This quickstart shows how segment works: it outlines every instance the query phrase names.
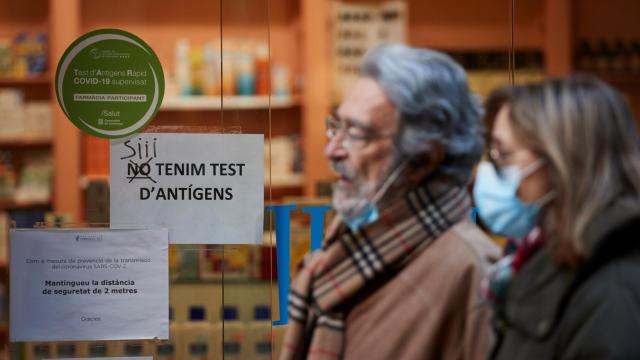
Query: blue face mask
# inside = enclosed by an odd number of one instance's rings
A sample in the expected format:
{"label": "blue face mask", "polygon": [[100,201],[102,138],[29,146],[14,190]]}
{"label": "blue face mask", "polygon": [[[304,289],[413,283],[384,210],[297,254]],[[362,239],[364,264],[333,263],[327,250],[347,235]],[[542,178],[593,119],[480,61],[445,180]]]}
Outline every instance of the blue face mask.
{"label": "blue face mask", "polygon": [[538,161],[521,171],[518,167],[512,166],[501,169],[499,174],[490,162],[482,162],[479,166],[473,191],[474,200],[478,209],[478,213],[484,224],[495,234],[508,237],[521,238],[527,235],[537,223],[541,208],[551,199],[552,193],[533,203],[523,203],[517,196],[518,189],[522,180],[542,167],[543,161]]}
{"label": "blue face mask", "polygon": [[376,203],[381,199],[388,189],[395,181],[405,167],[407,162],[403,160],[400,164],[391,174],[372,198],[372,200],[367,202],[364,206],[359,216],[344,219],[345,222],[350,229],[354,232],[366,224],[372,223],[379,218],[379,211]]}
{"label": "blue face mask", "polygon": [[371,223],[375,221],[379,218],[379,212],[377,206],[373,203],[367,203],[365,211],[360,216],[348,219],[344,219],[350,229],[354,232],[358,230],[361,227],[367,224]]}

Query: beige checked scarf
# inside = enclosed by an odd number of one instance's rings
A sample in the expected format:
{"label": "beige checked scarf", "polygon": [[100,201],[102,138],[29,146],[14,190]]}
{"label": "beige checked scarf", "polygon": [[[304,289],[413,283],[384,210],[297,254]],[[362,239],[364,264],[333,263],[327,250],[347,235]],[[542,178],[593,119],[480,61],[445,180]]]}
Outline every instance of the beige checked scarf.
{"label": "beige checked scarf", "polygon": [[366,286],[400,269],[453,225],[470,215],[470,201],[465,189],[431,181],[399,198],[381,211],[379,219],[354,233],[344,227],[326,242],[325,248],[310,255],[305,259],[303,267],[292,282],[289,297],[289,326],[281,352],[280,359],[341,359],[344,343],[344,305],[362,290],[366,290]]}

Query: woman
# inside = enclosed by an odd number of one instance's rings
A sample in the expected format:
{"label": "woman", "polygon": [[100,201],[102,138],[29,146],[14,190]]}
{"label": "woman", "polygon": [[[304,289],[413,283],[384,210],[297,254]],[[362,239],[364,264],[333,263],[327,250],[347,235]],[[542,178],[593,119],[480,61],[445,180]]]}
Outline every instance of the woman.
{"label": "woman", "polygon": [[515,249],[500,262],[487,282],[487,294],[496,307],[495,324],[498,336],[492,357],[499,359],[563,359],[640,358],[640,136],[632,113],[620,94],[601,81],[591,76],[579,75],[546,82],[500,90],[492,95],[487,102],[487,122],[491,131],[490,162],[481,163],[477,173],[474,196],[481,220],[492,232],[515,239]]}

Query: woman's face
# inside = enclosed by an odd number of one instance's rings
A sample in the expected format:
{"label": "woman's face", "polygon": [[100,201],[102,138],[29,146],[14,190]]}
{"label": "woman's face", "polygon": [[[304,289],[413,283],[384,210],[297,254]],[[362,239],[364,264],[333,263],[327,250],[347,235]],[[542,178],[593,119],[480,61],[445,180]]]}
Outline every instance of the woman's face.
{"label": "woman's face", "polygon": [[[515,166],[519,168],[521,172],[536,163],[540,159],[537,155],[523,144],[513,131],[510,116],[510,109],[508,105],[503,105],[496,117],[492,133],[491,156],[498,168],[509,166]],[[543,165],[529,175],[522,179],[517,194],[521,201],[529,203],[539,200],[550,191],[550,189],[547,166]]]}

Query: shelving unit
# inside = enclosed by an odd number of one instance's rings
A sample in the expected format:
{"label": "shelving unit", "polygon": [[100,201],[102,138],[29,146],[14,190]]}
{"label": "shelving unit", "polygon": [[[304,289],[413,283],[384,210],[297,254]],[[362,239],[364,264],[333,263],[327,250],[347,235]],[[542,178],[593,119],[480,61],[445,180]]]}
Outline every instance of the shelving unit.
{"label": "shelving unit", "polygon": [[[267,41],[266,2],[250,5],[245,1],[223,1],[221,15],[219,3],[196,0],[185,3],[141,1],[134,3],[118,0],[114,3],[100,3],[77,0],[49,1],[52,65],[69,43],[84,32],[103,27],[119,27],[138,34],[154,48],[168,74],[173,70],[173,46],[178,38],[185,37],[195,42],[203,42],[221,37],[218,19],[222,18],[222,34],[224,38],[251,37]],[[331,106],[330,74],[331,64],[331,2],[308,0],[271,0],[271,53],[273,60],[287,64],[294,76],[301,75],[304,80],[300,94],[287,99],[272,98],[272,109],[283,111],[278,130],[286,134],[288,125],[301,133],[304,152],[304,181],[302,194],[314,196],[317,181],[330,180],[333,176],[324,159],[323,150],[325,143],[322,119]],[[419,0],[407,0],[409,19],[408,38],[410,44],[448,51],[507,51],[510,41],[508,4],[498,0],[486,1],[481,4],[471,0],[455,2],[427,2]],[[544,55],[546,73],[551,76],[572,72],[572,59],[576,0],[523,0],[516,3],[516,49],[540,51]],[[56,116],[56,166],[66,179],[78,179],[77,182],[56,180],[55,194],[66,194],[56,198],[54,208],[58,211],[82,217],[81,160],[82,147],[79,133],[58,110]],[[167,97],[157,120],[163,124],[179,123],[202,124],[197,118],[200,112],[209,112],[215,117],[202,120],[209,123],[220,115],[220,99],[205,97],[184,99]],[[224,119],[233,119],[230,125],[242,125],[253,132],[261,129],[255,122],[266,122],[266,103],[264,98],[234,98],[225,100],[224,111],[234,113]],[[113,12],[120,5],[127,8],[127,12]],[[286,112],[299,107],[300,111],[292,115]]]}
{"label": "shelving unit", "polygon": [[[36,32],[49,32],[49,0],[34,0],[27,3],[13,0],[0,0],[0,38],[12,40],[21,32],[37,33]],[[16,176],[18,180],[25,164],[26,155],[34,151],[52,153],[54,145],[53,137],[32,134],[10,135],[0,130],[0,150],[10,152],[14,161]],[[0,89],[16,89],[22,92],[25,103],[33,101],[49,101],[51,97],[51,73],[47,73],[34,76],[22,78],[0,76]],[[2,321],[0,321],[0,349],[2,356],[8,358],[9,354],[5,353],[9,335],[8,316],[8,306],[9,292],[8,275],[9,271],[7,255],[7,234],[0,234],[3,239],[2,244],[5,248],[0,250],[0,286],[3,290],[2,298]],[[0,213],[4,213],[0,218],[4,223],[9,216],[16,215],[16,220],[20,218],[24,219],[24,214],[39,213],[51,210],[53,201],[17,201],[13,198],[1,197],[0,202]],[[0,122],[7,121],[4,113],[0,113]],[[6,232],[6,227],[0,226]]]}
{"label": "shelving unit", "polygon": [[163,101],[161,107],[161,111],[190,111],[213,110],[220,110],[224,108],[226,110],[266,110],[270,106],[274,109],[289,108],[300,105],[299,97],[295,96],[272,96],[270,100],[268,96],[227,96],[221,97],[217,96],[184,96],[182,97],[166,97]]}
{"label": "shelving unit", "polygon": [[48,136],[36,135],[27,135],[19,137],[17,136],[6,137],[0,136],[0,147],[27,147],[44,146],[48,146],[52,144],[52,137]]}
{"label": "shelving unit", "polygon": [[[289,66],[294,77],[302,76],[304,85],[299,94],[287,98],[271,97],[271,108],[282,112],[277,131],[286,134],[288,127],[302,135],[305,167],[302,188],[303,195],[314,195],[317,181],[332,179],[332,175],[323,156],[324,140],[322,119],[331,106],[330,84],[331,2],[311,0],[270,0],[271,21],[267,21],[266,4],[224,0],[220,14],[220,3],[201,0],[181,2],[141,0],[134,3],[124,0],[106,3],[77,0],[36,0],[36,11],[23,9],[15,1],[0,2],[0,36],[13,36],[19,30],[50,31],[51,69],[55,68],[56,62],[68,44],[84,32],[103,27],[119,27],[140,35],[156,50],[165,69],[170,73],[173,68],[173,48],[177,38],[186,37],[197,43],[220,38],[220,18],[223,38],[252,37],[267,41],[266,25],[271,24],[270,36],[273,59]],[[600,0],[523,0],[517,2],[515,44],[517,49],[543,52],[547,75],[562,75],[573,71],[574,39],[579,38],[597,38],[605,27],[613,35],[640,37],[639,30],[631,31],[638,8],[637,2],[614,0],[605,6]],[[506,51],[510,43],[508,2],[496,0],[478,2],[471,0],[444,2],[407,0],[409,19],[407,34],[410,44],[448,51]],[[54,210],[81,219],[83,214],[82,195],[82,134],[63,116],[51,94],[51,73],[30,79],[0,79],[0,86],[13,86],[45,88],[54,108],[56,134],[52,142],[56,166]],[[199,124],[195,118],[199,112],[219,113],[221,108],[219,98],[202,97],[185,99],[166,97],[158,120],[164,123],[172,123],[188,117],[188,124]],[[232,124],[247,122],[249,117],[264,121],[268,104],[264,98],[231,97],[224,101],[224,110],[234,112]],[[637,104],[636,77],[610,75],[606,73],[605,78],[631,95],[632,103]],[[32,146],[49,144],[47,139],[11,141],[6,146]],[[260,126],[252,125],[246,127],[258,131]],[[349,0],[355,4],[363,1]]]}
{"label": "shelving unit", "polygon": [[50,201],[17,201],[13,199],[0,198],[0,211],[18,209],[23,209],[39,207],[50,207]]}
{"label": "shelving unit", "polygon": [[[12,41],[19,33],[26,33],[31,36],[40,32],[48,32],[48,23],[49,13],[48,0],[34,0],[27,6],[17,1],[9,0],[0,0],[0,38]],[[5,126],[0,132],[0,151],[6,152],[11,161],[16,182],[20,183],[30,153],[35,151],[51,155],[54,141],[52,136],[38,134],[29,129],[16,129],[11,126],[12,120],[7,120],[4,113],[0,115],[0,120]],[[12,89],[19,91],[25,106],[34,101],[49,101],[51,97],[51,73],[30,74],[23,77],[17,77],[4,75],[0,76],[0,90]],[[25,200],[21,201],[7,195],[0,198],[0,212],[6,213],[11,212],[39,212],[51,209],[52,201],[45,199],[37,201]],[[4,276],[1,281],[5,282]],[[0,338],[4,338],[3,334]]]}
{"label": "shelving unit", "polygon": [[22,78],[14,78],[0,77],[0,86],[9,86],[32,85],[47,85],[51,83],[50,75],[46,74],[34,77]]}

